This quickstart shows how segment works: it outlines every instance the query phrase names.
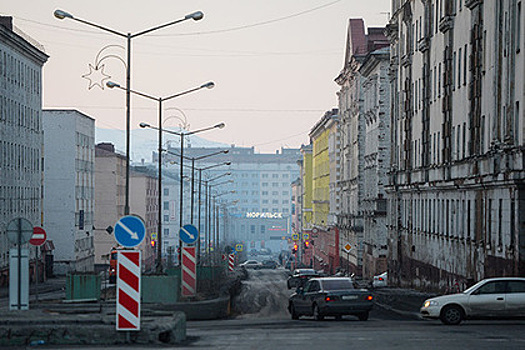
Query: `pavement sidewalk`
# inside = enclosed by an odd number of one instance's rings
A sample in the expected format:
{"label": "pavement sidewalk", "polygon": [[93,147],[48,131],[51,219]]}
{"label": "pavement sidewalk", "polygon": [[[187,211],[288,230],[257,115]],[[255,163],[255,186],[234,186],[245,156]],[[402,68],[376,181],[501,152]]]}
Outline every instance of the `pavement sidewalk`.
{"label": "pavement sidewalk", "polygon": [[[31,283],[29,292],[31,296],[38,294],[42,294],[56,291],[65,290],[66,282],[66,277],[64,276],[55,277],[49,278],[45,281],[38,284],[38,287],[35,283]],[[9,286],[0,287],[0,299],[7,298],[9,297]]]}

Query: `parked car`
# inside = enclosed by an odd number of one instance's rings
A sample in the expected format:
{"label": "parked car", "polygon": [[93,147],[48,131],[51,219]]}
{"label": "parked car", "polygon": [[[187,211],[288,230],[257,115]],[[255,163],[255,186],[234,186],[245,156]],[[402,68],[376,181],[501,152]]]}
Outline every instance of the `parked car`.
{"label": "parked car", "polygon": [[387,272],[382,273],[382,274],[374,276],[372,282],[372,287],[375,288],[386,287],[387,285]]}
{"label": "parked car", "polygon": [[304,287],[299,287],[296,292],[289,299],[289,304],[288,309],[291,315],[292,319],[297,319],[303,315],[313,316],[317,320],[321,320],[326,316],[334,316],[337,320],[341,319],[343,315],[355,315],[362,321],[368,320],[369,312],[373,306],[373,297],[368,290],[360,289],[355,289],[350,278],[342,277],[324,277],[322,278],[313,278],[308,281]]}
{"label": "parked car", "polygon": [[259,268],[262,269],[276,269],[279,265],[276,261],[272,260],[264,260]]}
{"label": "parked car", "polygon": [[507,318],[525,318],[525,278],[513,277],[515,278],[492,278],[483,280],[474,285],[461,293],[440,296],[426,300],[420,310],[421,315],[425,318],[432,319],[440,319],[444,324],[451,325],[456,325],[467,319],[494,318],[502,319]]}
{"label": "parked car", "polygon": [[287,285],[288,289],[296,288],[304,286],[307,281],[311,278],[315,277],[319,277],[319,274],[313,269],[295,269],[293,273],[288,279],[287,281]]}
{"label": "parked car", "polygon": [[263,265],[258,261],[254,260],[248,260],[238,265],[241,267],[247,269],[258,269],[258,268]]}

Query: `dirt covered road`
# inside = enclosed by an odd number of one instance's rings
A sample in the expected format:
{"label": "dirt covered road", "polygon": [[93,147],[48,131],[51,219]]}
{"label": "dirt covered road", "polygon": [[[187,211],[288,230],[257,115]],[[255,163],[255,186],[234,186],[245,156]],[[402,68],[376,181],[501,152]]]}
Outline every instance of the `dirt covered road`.
{"label": "dirt covered road", "polygon": [[248,270],[248,279],[243,281],[240,294],[233,300],[232,307],[233,314],[238,318],[263,318],[288,317],[289,315],[287,310],[288,298],[293,291],[287,289],[286,282],[288,275],[288,270],[279,269],[275,270]]}

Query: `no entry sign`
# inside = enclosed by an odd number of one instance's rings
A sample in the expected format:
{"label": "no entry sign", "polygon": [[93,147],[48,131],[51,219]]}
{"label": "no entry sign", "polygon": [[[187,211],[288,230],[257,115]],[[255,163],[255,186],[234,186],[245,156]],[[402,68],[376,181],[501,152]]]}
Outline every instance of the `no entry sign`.
{"label": "no entry sign", "polygon": [[29,241],[30,244],[36,246],[40,246],[44,244],[47,238],[47,235],[44,229],[40,227],[34,227],[33,229],[33,233]]}

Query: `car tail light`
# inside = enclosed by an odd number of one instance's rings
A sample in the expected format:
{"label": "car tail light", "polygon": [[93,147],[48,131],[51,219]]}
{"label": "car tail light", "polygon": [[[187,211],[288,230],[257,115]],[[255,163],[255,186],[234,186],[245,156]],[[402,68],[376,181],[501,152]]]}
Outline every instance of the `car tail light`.
{"label": "car tail light", "polygon": [[379,281],[383,281],[383,278],[381,277],[378,278]]}
{"label": "car tail light", "polygon": [[365,297],[365,300],[370,301],[374,300],[373,299],[373,296],[371,295],[369,295]]}
{"label": "car tail light", "polygon": [[325,299],[326,302],[336,301],[340,299],[339,298],[338,296],[326,296]]}

